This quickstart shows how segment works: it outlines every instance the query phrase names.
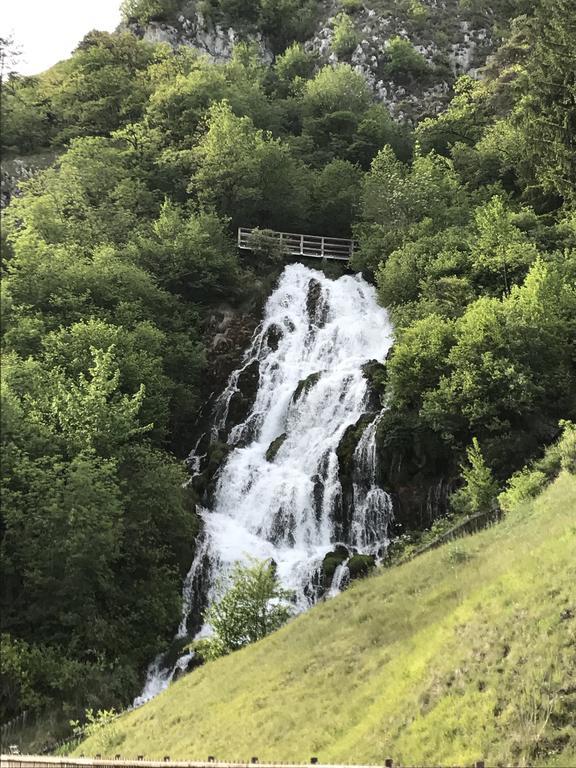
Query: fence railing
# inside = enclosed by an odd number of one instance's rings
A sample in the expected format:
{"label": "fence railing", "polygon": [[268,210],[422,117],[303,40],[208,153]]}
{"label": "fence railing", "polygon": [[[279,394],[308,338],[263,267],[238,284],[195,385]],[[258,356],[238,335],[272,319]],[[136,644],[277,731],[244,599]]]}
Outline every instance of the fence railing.
{"label": "fence railing", "polygon": [[[312,757],[309,763],[260,763],[257,757],[252,757],[248,762],[233,762],[217,761],[212,755],[205,761],[172,761],[168,755],[161,760],[149,760],[140,755],[135,759],[129,760],[118,755],[113,759],[101,759],[99,755],[90,758],[82,757],[65,757],[61,758],[30,755],[9,755],[0,755],[0,768],[116,768],[120,766],[127,768],[252,768],[256,765],[260,768],[303,768],[312,765],[316,768],[401,768],[400,764],[396,764],[392,758],[386,758],[381,764],[359,765],[321,764],[316,757]],[[481,759],[470,765],[463,765],[459,768],[486,768],[486,763]],[[413,764],[411,768],[425,768],[421,765]]]}
{"label": "fence railing", "polygon": [[255,246],[268,242],[287,255],[348,261],[354,253],[355,242],[350,239],[311,235],[244,228],[238,228],[238,247],[247,250],[253,250]]}

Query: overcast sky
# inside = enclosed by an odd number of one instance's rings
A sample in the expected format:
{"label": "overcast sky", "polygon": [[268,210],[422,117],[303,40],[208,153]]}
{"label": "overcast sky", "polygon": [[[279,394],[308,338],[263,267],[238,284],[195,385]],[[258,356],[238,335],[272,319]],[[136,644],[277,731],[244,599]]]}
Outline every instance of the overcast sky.
{"label": "overcast sky", "polygon": [[23,51],[16,68],[22,74],[38,74],[62,59],[67,58],[86,33],[93,29],[112,31],[118,25],[120,18],[119,8],[121,0],[2,0],[2,6],[0,10],[0,37],[14,36],[15,41]]}

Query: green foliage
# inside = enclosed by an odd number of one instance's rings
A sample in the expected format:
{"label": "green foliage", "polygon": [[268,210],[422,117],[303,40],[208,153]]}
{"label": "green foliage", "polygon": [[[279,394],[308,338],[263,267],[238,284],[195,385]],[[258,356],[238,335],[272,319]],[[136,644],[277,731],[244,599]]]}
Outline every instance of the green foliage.
{"label": "green foliage", "polygon": [[[357,581],[340,596],[317,605],[272,636],[233,655],[205,665],[174,683],[164,695],[119,719],[119,751],[161,760],[164,754],[183,761],[210,742],[215,755],[258,754],[260,761],[300,761],[303,755],[319,754],[325,763],[344,764],[350,761],[379,765],[391,754],[403,765],[473,765],[480,757],[488,764],[571,766],[576,750],[575,698],[574,597],[576,478],[564,473],[545,493],[509,515],[500,524],[438,548],[397,567],[377,570],[371,578]],[[95,755],[97,747],[90,739],[75,749],[75,754]],[[326,708],[325,702],[341,702]]]}
{"label": "green foliage", "polygon": [[347,13],[343,12],[335,16],[332,43],[332,48],[338,57],[345,58],[352,54],[360,40],[360,38],[353,21]]}
{"label": "green foliage", "polygon": [[214,659],[232,652],[246,645],[261,639],[284,624],[293,612],[287,601],[291,594],[280,587],[274,564],[270,561],[254,562],[247,566],[237,562],[232,571],[230,585],[220,583],[220,595],[207,611],[205,618],[212,628],[214,636],[195,645],[195,650],[206,660]]}
{"label": "green foliage", "polygon": [[576,427],[572,422],[561,420],[560,425],[563,431],[561,435],[556,442],[547,447],[544,456],[512,475],[507,482],[506,488],[498,497],[498,501],[503,511],[510,512],[528,500],[534,498],[563,470],[576,475]]}
{"label": "green foliage", "polygon": [[464,486],[452,496],[451,503],[456,512],[465,512],[471,514],[488,511],[494,503],[498,488],[491,470],[485,461],[478,440],[474,437],[471,445],[466,449],[467,464],[461,466]]}
{"label": "green foliage", "polygon": [[[261,283],[234,251],[236,225],[357,237],[361,246],[352,266],[376,277],[380,300],[390,309],[398,340],[379,390],[395,425],[390,440],[411,441],[413,424],[433,435],[423,454],[445,449],[447,476],[465,459],[467,446],[477,437],[499,482],[543,452],[561,419],[575,421],[576,226],[573,213],[574,23],[566,0],[540,0],[538,4],[469,2],[458,9],[471,24],[505,32],[507,38],[479,80],[459,78],[449,108],[412,129],[393,120],[384,104],[377,104],[363,75],[344,63],[316,71],[318,60],[301,45],[315,30],[320,6],[311,0],[206,0],[197,6],[210,24],[232,25],[242,40],[261,32],[277,54],[271,68],[262,63],[257,46],[239,42],[230,61],[215,65],[191,49],[149,44],[130,34],[89,33],[69,60],[32,79],[13,75],[5,45],[2,56],[2,144],[11,153],[36,152],[59,161],[24,184],[3,218],[3,390],[2,631],[7,660],[2,718],[28,710],[121,706],[135,693],[142,669],[164,643],[179,618],[180,578],[190,564],[197,521],[180,459],[188,453],[194,418],[208,380],[203,342],[216,304],[253,299]],[[381,75],[412,88],[428,86],[433,71],[411,43],[424,43],[424,24],[439,28],[436,74],[446,66],[441,54],[452,41],[453,11],[404,0],[375,9],[395,16],[405,30],[385,50]],[[508,506],[531,495],[560,470],[574,468],[574,429],[566,428],[565,437],[510,483]],[[141,24],[190,12],[171,0],[127,0],[123,13]],[[356,43],[356,1],[340,2],[333,42],[345,57]],[[213,470],[228,450],[222,444],[209,458]],[[505,29],[505,21],[515,12],[527,13]],[[479,491],[470,492],[466,504],[479,504]],[[273,257],[258,266],[274,272]]]}
{"label": "green foliage", "polygon": [[204,135],[194,150],[196,170],[189,186],[203,205],[214,208],[229,217],[233,225],[267,226],[274,229],[288,229],[298,220],[303,220],[307,206],[307,172],[303,164],[293,157],[287,146],[269,134],[256,129],[249,117],[236,117],[228,103],[222,102],[211,107]]}
{"label": "green foliage", "polygon": [[531,46],[527,69],[528,79],[525,97],[520,104],[519,121],[527,142],[526,150],[531,160],[537,180],[547,192],[563,196],[572,204],[576,198],[576,156],[574,138],[576,84],[574,80],[576,26],[570,0],[540,0],[536,7],[535,17],[530,36]]}
{"label": "green foliage", "polygon": [[424,56],[416,50],[410,40],[397,36],[389,40],[386,47],[387,61],[385,68],[385,74],[395,79],[422,77],[429,71],[429,66]]}
{"label": "green foliage", "polygon": [[357,228],[361,239],[361,251],[356,261],[357,265],[372,270],[391,253],[407,241],[432,234],[467,217],[466,202],[460,192],[460,185],[451,163],[444,158],[433,154],[423,156],[418,154],[410,169],[399,160],[390,146],[385,146],[374,159],[369,172],[364,179],[362,194],[362,216],[364,223]]}
{"label": "green foliage", "polygon": [[177,0],[123,0],[121,7],[122,16],[128,21],[137,21],[142,24],[145,24],[152,20],[169,20],[175,13],[178,9],[178,4]]}

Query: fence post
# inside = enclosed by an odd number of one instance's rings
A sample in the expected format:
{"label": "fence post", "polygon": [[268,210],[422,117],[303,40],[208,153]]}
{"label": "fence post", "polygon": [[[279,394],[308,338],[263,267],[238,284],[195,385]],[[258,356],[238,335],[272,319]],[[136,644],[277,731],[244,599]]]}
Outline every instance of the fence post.
{"label": "fence post", "polygon": [[304,236],[302,233],[300,236],[300,254],[303,255],[304,253]]}
{"label": "fence post", "polygon": [[321,254],[322,258],[324,258],[325,248],[325,238],[326,237],[322,236],[321,241]]}

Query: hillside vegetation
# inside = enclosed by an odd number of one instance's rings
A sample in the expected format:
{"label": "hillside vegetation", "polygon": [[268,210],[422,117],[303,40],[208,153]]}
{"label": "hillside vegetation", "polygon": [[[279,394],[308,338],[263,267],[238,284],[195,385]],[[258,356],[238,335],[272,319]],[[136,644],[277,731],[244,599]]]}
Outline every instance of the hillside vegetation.
{"label": "hillside vegetation", "polygon": [[[56,157],[57,161],[22,184],[2,219],[2,516],[0,520],[1,720],[58,712],[64,724],[88,708],[124,708],[140,692],[148,663],[166,647],[180,623],[182,581],[192,561],[200,523],[197,513],[229,448],[216,440],[209,447],[202,477],[189,484],[184,461],[203,432],[209,394],[223,388],[227,373],[212,377],[225,348],[238,357],[254,326],[242,337],[220,333],[218,317],[246,308],[253,325],[277,260],[238,255],[234,239],[237,225],[356,238],[360,244],[350,266],[374,282],[396,330],[394,350],[372,378],[385,413],[378,427],[378,481],[396,499],[394,536],[417,534],[451,509],[451,491],[462,484],[461,467],[473,446],[493,492],[558,438],[560,420],[576,421],[576,85],[576,24],[572,0],[540,0],[536,3],[497,2],[504,41],[480,81],[464,75],[455,82],[448,108],[415,124],[395,114],[351,61],[325,65],[288,29],[271,62],[246,41],[238,43],[227,61],[214,62],[190,47],[148,42],[129,32],[89,32],[69,59],[37,77],[6,76],[1,83],[2,150],[9,158]],[[285,10],[319,5],[308,0],[217,1],[203,4],[263,29],[265,19],[296,18]],[[382,31],[383,64],[398,79],[426,82],[417,50]],[[340,700],[365,711],[365,701],[340,688],[337,697],[314,704],[330,713]],[[341,652],[351,666],[357,655],[356,626],[348,628]],[[352,434],[341,455],[343,480],[351,477]],[[323,648],[337,627],[327,620],[315,630]],[[346,23],[342,17],[337,40],[346,49]],[[458,3],[488,12],[484,0]],[[400,5],[422,14],[422,2]],[[342,5],[354,16],[354,2]]]}
{"label": "hillside vegetation", "polygon": [[563,473],[539,498],[516,507],[501,524],[470,537],[446,545],[400,567],[385,570],[351,587],[346,593],[311,610],[263,641],[203,667],[177,682],[151,703],[125,716],[78,748],[77,753],[203,759],[210,753],[221,759],[306,761],[314,754],[323,762],[381,763],[389,755],[406,764],[466,764],[483,757],[491,764],[573,765],[576,757],[576,726],[572,717],[576,703],[576,476]]}

